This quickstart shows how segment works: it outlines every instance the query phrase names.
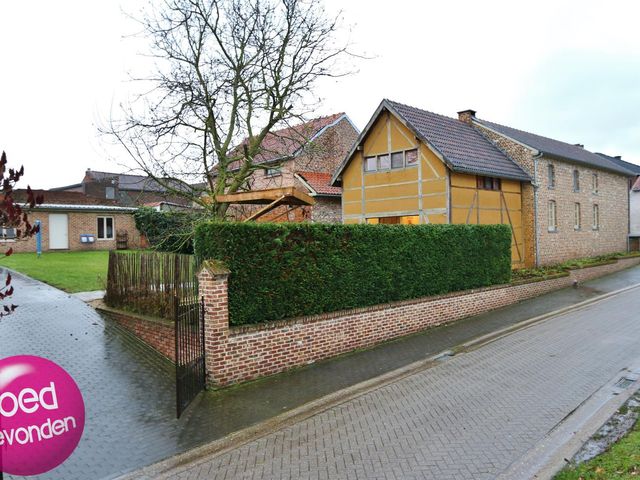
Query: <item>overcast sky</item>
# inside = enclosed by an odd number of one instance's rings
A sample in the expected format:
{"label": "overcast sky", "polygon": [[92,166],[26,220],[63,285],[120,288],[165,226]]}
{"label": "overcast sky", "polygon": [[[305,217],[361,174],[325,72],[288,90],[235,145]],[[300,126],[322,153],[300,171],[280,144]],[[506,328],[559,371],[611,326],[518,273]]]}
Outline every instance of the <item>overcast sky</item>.
{"label": "overcast sky", "polygon": [[[637,33],[640,3],[632,1],[535,1],[526,2],[488,0],[435,2],[325,0],[328,11],[342,10],[354,49],[373,58],[357,63],[357,74],[322,84],[316,93],[324,100],[318,114],[345,111],[361,129],[384,97],[454,117],[458,110],[474,108],[480,117],[572,143],[582,143],[591,151],[601,151],[640,164],[640,37]],[[25,164],[26,180],[32,187],[45,188],[80,182],[86,169],[122,171],[127,156],[107,144],[97,133],[97,123],[108,118],[120,99],[131,89],[127,73],[144,65],[137,55],[145,46],[127,37],[138,29],[121,11],[134,12],[143,1],[31,0],[1,2],[0,83],[0,149],[6,151],[11,165]]]}

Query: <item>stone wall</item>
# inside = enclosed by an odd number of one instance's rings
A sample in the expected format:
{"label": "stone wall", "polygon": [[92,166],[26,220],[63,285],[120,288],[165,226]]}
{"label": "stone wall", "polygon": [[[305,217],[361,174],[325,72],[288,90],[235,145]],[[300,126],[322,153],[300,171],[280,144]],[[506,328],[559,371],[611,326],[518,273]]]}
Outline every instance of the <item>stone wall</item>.
{"label": "stone wall", "polygon": [[[525,231],[525,238],[532,240],[524,247],[527,251],[527,264],[531,265],[535,255],[535,219],[538,231],[538,265],[549,265],[575,258],[587,257],[627,250],[628,220],[628,181],[626,177],[605,171],[544,156],[537,160],[537,173],[535,167],[533,150],[488,129],[477,123],[473,123],[474,127],[523,168],[536,181],[536,185],[523,188],[523,215]],[[557,230],[551,231],[549,227],[549,201],[556,201],[557,219]],[[575,203],[580,203],[581,217],[581,225],[579,229],[574,228]],[[593,204],[599,205],[600,228],[593,229]],[[573,170],[579,171],[580,183],[580,191],[573,191]],[[549,185],[548,164],[554,165],[555,175],[555,186]],[[592,192],[592,174],[598,174],[598,192]],[[534,189],[537,190],[537,218],[535,214]]]}
{"label": "stone wall", "polygon": [[320,197],[314,197],[316,202],[311,211],[311,221],[318,223],[342,223],[342,216],[341,197],[334,197],[322,196]]}
{"label": "stone wall", "polygon": [[199,275],[200,291],[205,299],[205,342],[208,383],[217,386],[225,386],[277,373],[357,349],[370,347],[378,343],[482,313],[572,285],[575,280],[582,281],[640,264],[638,257],[589,268],[571,271],[569,275],[542,281],[513,285],[496,286],[441,296],[424,298],[262,324],[236,327],[229,327],[227,284],[229,272],[211,262],[206,262]]}
{"label": "stone wall", "polygon": [[[28,213],[30,222],[34,223],[37,219],[41,221],[42,244],[42,252],[49,251],[49,214],[66,213],[68,217],[69,251],[108,250],[116,249],[116,239],[102,240],[97,239],[97,217],[112,217],[114,221],[114,232],[121,230],[128,231],[128,248],[139,248],[141,244],[141,239],[132,214],[128,213],[102,212],[82,212],[51,210],[53,211],[32,211]],[[0,242],[6,248],[12,247],[15,252],[36,252],[36,241],[35,236],[25,240],[14,241],[8,240]],[[80,234],[94,234],[97,240],[93,244],[80,243]]]}

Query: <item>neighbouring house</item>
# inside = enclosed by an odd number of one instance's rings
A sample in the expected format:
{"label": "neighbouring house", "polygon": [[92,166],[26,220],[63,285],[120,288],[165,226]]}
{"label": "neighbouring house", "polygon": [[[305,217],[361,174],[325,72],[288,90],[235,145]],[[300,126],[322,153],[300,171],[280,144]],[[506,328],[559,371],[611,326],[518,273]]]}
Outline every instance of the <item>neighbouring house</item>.
{"label": "neighbouring house", "polygon": [[377,109],[355,144],[336,172],[331,183],[342,186],[342,214],[344,223],[421,224],[425,223],[488,224],[506,223],[512,227],[512,262],[515,267],[524,267],[526,244],[532,240],[524,237],[523,223],[522,189],[531,182],[531,177],[517,164],[470,125],[461,121],[384,99]]}
{"label": "neighbouring house", "polygon": [[[180,196],[168,192],[166,188],[155,180],[147,176],[95,171],[88,169],[83,179],[80,183],[50,189],[50,191],[71,192],[80,192],[89,197],[115,201],[119,206],[133,207],[142,206],[149,203],[169,202],[169,203],[188,206],[190,201]],[[181,185],[174,181],[175,189],[180,189]]]}
{"label": "neighbouring house", "polygon": [[461,111],[455,119],[387,100],[383,100],[354,147],[334,176],[331,184],[343,186],[343,219],[345,223],[505,223],[511,225],[513,233],[512,257],[514,267],[555,264],[569,259],[627,250],[628,226],[628,170],[578,145],[573,145],[476,118],[474,110]]}
{"label": "neighbouring house", "polygon": [[629,220],[628,185],[630,173],[627,169],[595,153],[589,151],[581,144],[571,144],[477,118],[474,110],[459,111],[459,120],[481,133],[497,147],[503,151],[533,178],[533,183],[524,187],[522,200],[526,220],[524,224],[526,238],[535,238],[534,248],[527,251],[527,264],[549,265],[574,258],[594,256],[628,249]]}
{"label": "neighbouring house", "polygon": [[632,176],[629,179],[629,246],[632,251],[640,251],[640,165],[622,160],[621,156],[614,156],[614,157],[599,153],[599,154],[612,162],[628,170]]}
{"label": "neighbouring house", "polygon": [[[111,250],[117,247],[136,248],[140,246],[140,235],[135,226],[133,214],[137,208],[118,206],[114,200],[100,199],[88,196],[81,192],[36,190],[36,194],[44,195],[44,203],[33,209],[27,210],[30,223],[40,222],[40,228],[42,251],[66,251]],[[3,227],[0,242],[6,246],[10,245],[14,252],[36,252],[36,236],[23,240],[15,240],[15,229]],[[26,190],[17,190],[13,196],[17,202],[26,202]]]}
{"label": "neighbouring house", "polygon": [[[345,113],[339,113],[314,119],[304,123],[275,131],[266,136],[261,146],[262,152],[254,159],[254,163],[261,166],[249,177],[245,190],[251,191],[293,187],[314,198],[314,205],[295,208],[281,205],[259,219],[263,221],[306,221],[332,223],[339,223],[341,219],[341,188],[329,185],[333,173],[353,144],[359,133],[357,129]],[[239,219],[245,218],[254,213],[257,207],[238,206],[229,210]],[[240,166],[231,166],[231,171]]]}

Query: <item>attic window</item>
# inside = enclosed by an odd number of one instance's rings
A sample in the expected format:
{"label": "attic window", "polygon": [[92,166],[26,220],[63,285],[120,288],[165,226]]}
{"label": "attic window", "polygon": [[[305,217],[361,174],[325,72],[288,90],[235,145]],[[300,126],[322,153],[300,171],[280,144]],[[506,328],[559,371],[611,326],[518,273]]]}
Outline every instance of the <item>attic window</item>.
{"label": "attic window", "polygon": [[115,199],[115,188],[113,187],[106,187],[105,190],[105,198],[108,199]]}
{"label": "attic window", "polygon": [[276,167],[272,167],[265,169],[265,176],[270,177],[281,175],[281,171],[280,168]]}
{"label": "attic window", "polygon": [[477,176],[477,188],[487,190],[495,190],[497,191],[501,189],[501,179],[495,177]]}

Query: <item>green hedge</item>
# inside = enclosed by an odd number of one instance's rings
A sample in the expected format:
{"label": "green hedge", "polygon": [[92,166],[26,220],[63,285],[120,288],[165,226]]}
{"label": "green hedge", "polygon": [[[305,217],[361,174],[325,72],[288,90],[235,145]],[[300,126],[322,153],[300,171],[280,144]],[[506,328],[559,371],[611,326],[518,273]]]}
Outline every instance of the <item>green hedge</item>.
{"label": "green hedge", "polygon": [[146,236],[152,248],[159,251],[187,254],[193,254],[193,239],[195,226],[201,219],[201,215],[195,213],[185,212],[159,212],[151,208],[144,207],[139,209],[134,213],[134,217],[137,229]]}
{"label": "green hedge", "polygon": [[505,225],[357,225],[235,223],[206,222],[197,227],[195,237],[195,253],[200,260],[212,258],[223,261],[231,272],[229,283],[229,299],[230,321],[232,325],[249,324],[365,306],[509,282],[511,271],[511,230]]}

